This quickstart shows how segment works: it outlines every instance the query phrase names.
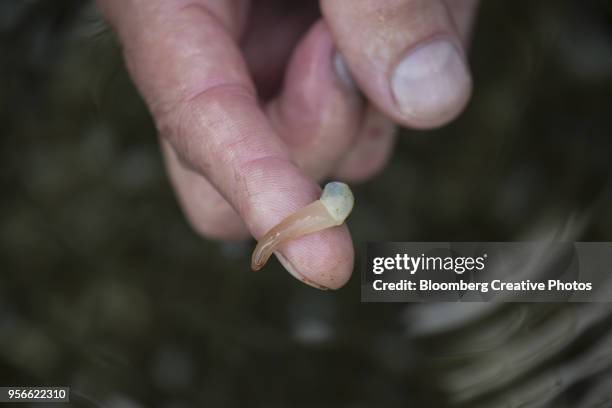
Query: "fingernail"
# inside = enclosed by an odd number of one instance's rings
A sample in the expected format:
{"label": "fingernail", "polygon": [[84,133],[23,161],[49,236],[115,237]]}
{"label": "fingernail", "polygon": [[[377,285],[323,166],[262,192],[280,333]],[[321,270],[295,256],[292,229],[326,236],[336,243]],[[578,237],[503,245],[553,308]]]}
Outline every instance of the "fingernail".
{"label": "fingernail", "polygon": [[286,258],[279,252],[273,252],[279,261],[288,272],[297,279],[310,286],[322,290],[328,290],[329,288],[318,284],[300,274],[287,258]]}
{"label": "fingernail", "polygon": [[339,52],[335,52],[332,60],[333,66],[337,76],[346,87],[350,89],[357,89],[356,84],[342,56]]}
{"label": "fingernail", "polygon": [[418,47],[408,54],[397,66],[392,78],[392,90],[399,108],[405,115],[425,122],[430,121],[437,121],[442,118],[447,119],[446,116],[453,115],[461,109],[469,96],[471,84],[470,74],[461,55],[456,47],[449,40],[437,40]]}

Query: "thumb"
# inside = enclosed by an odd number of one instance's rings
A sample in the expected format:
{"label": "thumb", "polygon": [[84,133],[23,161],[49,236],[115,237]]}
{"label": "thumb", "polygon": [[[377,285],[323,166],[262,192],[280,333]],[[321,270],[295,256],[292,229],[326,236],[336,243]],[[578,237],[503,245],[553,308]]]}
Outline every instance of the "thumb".
{"label": "thumb", "polygon": [[361,88],[380,111],[403,125],[419,128],[427,128],[441,125],[455,118],[465,106],[471,93],[471,78],[460,39],[446,4],[440,0],[350,0],[321,0],[323,14],[329,25],[337,44],[346,60],[350,70]]}

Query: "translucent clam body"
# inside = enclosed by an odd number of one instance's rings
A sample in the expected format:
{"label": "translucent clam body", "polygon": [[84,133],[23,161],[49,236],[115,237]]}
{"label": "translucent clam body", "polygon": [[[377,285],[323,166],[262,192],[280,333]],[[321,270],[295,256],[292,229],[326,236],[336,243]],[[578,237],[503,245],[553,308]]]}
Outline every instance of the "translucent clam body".
{"label": "translucent clam body", "polygon": [[259,241],[252,255],[251,268],[256,271],[263,267],[279,245],[296,238],[342,224],[351,212],[354,204],[354,197],[348,185],[340,182],[330,182],[325,186],[320,199],[304,207],[287,217],[265,234]]}

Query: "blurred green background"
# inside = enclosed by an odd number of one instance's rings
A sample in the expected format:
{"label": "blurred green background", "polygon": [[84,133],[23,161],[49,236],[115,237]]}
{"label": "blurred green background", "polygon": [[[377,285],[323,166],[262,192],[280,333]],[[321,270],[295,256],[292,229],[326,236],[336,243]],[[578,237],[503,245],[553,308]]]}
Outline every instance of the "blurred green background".
{"label": "blurred green background", "polygon": [[[123,69],[118,47],[90,2],[70,0],[0,1],[0,184],[0,385],[71,385],[73,406],[142,407],[251,406],[255,407],[546,406],[612,407],[612,308],[607,304],[412,305],[400,304],[359,304],[359,269],[347,287],[335,292],[319,292],[296,281],[275,262],[257,275],[248,269],[252,242],[225,244],[204,241],[190,229],[179,210],[165,174],[151,119]],[[378,178],[355,188],[357,204],[349,223],[357,249],[364,241],[504,241],[560,235],[583,241],[612,241],[612,5],[606,1],[482,2],[469,54],[475,78],[475,95],[465,114],[449,126],[431,132],[403,130],[390,165]]]}

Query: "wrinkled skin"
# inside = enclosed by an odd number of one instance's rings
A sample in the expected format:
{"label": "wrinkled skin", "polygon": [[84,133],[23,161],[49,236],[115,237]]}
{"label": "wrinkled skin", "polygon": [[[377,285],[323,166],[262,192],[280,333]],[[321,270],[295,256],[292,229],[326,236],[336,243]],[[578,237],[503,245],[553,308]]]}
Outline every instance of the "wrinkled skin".
{"label": "wrinkled skin", "polygon": [[[464,52],[476,5],[474,0],[321,0],[319,5],[315,1],[179,0],[98,0],[99,7],[119,36],[128,69],[155,120],[170,177],[189,222],[205,237],[223,240],[259,237],[287,216],[320,197],[318,181],[328,177],[353,182],[369,179],[383,167],[392,151],[395,124],[416,128],[429,128],[443,125],[457,116],[465,106],[471,93],[471,80]],[[348,229],[343,225],[297,239],[282,246],[277,256],[293,276],[303,276],[318,285],[336,289],[345,284],[353,270],[353,248]]]}

